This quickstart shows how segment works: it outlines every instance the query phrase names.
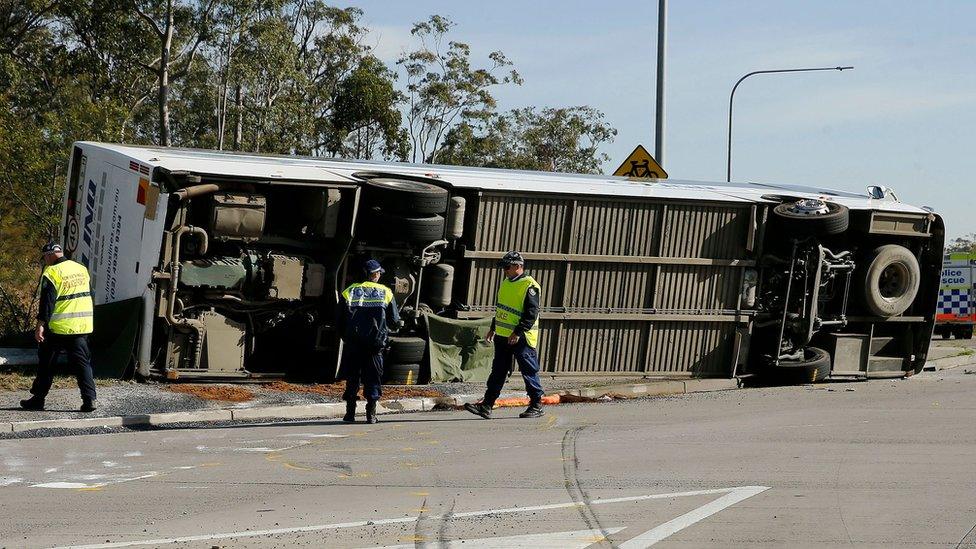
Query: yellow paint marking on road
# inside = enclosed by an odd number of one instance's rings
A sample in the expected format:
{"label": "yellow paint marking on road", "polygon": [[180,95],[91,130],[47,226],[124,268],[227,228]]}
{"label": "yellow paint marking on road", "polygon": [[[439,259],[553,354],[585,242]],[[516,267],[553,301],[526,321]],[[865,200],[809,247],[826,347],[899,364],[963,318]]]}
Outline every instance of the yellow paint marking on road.
{"label": "yellow paint marking on road", "polygon": [[282,463],[286,468],[304,471],[315,471],[316,469],[292,463],[293,462],[284,462]]}
{"label": "yellow paint marking on road", "polygon": [[438,440],[427,440],[426,443],[433,445],[440,444],[440,441]]}
{"label": "yellow paint marking on road", "polygon": [[421,513],[425,513],[429,511],[429,508],[425,507],[421,507],[419,508],[413,509],[414,512]]}
{"label": "yellow paint marking on road", "polygon": [[101,491],[103,490],[103,486],[93,486],[89,487],[79,488],[75,491],[82,492],[88,492]]}
{"label": "yellow paint marking on road", "polygon": [[411,495],[420,496],[428,496],[431,494],[428,492],[411,492]]}
{"label": "yellow paint marking on road", "polygon": [[402,451],[409,452],[414,451],[415,449],[411,447],[404,447],[403,446]]}
{"label": "yellow paint marking on road", "polygon": [[539,426],[538,430],[542,431],[547,430],[551,430],[555,425],[558,419],[558,417],[554,415],[550,415],[544,424]]}

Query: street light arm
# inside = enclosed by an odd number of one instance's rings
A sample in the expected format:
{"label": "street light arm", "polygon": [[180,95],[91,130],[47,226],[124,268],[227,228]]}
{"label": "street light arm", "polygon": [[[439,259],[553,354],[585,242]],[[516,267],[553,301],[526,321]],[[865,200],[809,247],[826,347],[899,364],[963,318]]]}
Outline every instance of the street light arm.
{"label": "street light arm", "polygon": [[853,66],[839,66],[835,67],[801,68],[784,69],[762,70],[750,72],[741,77],[735,84],[731,90],[729,102],[727,162],[727,182],[731,182],[731,152],[732,132],[733,110],[733,103],[735,91],[743,81],[751,76],[759,74],[781,73],[804,72],[835,70],[840,71],[853,69]]}

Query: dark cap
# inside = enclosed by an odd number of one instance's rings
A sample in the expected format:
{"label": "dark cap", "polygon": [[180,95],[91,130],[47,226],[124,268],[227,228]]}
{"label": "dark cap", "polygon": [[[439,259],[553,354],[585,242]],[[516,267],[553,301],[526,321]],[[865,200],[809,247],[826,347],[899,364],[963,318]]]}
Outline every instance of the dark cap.
{"label": "dark cap", "polygon": [[512,265],[524,265],[524,260],[522,256],[519,252],[515,251],[509,251],[499,260],[498,265],[500,267],[505,268]]}
{"label": "dark cap", "polygon": [[43,246],[41,251],[42,255],[54,253],[63,253],[63,249],[62,249],[61,245],[55,242],[49,242]]}
{"label": "dark cap", "polygon": [[366,261],[363,268],[366,274],[372,274],[377,272],[384,273],[385,271],[381,265],[377,260],[371,259]]}

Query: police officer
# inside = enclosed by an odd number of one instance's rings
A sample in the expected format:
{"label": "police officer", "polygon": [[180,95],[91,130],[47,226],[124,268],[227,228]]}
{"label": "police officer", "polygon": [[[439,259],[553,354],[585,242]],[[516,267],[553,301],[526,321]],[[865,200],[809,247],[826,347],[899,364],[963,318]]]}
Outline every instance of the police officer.
{"label": "police officer", "polygon": [[522,418],[536,418],[544,415],[541,401],[544,394],[538,374],[540,368],[537,353],[539,326],[538,318],[541,295],[541,287],[538,282],[524,272],[524,260],[519,252],[512,251],[505,254],[498,266],[504,269],[504,277],[499,288],[496,306],[496,313],[487,337],[493,341],[495,353],[484,397],[480,404],[466,404],[465,409],[486,419],[490,419],[493,406],[501,391],[514,358],[522,375],[530,402],[527,409],[518,416]]}
{"label": "police officer", "polygon": [[61,245],[51,242],[42,248],[43,260],[46,266],[42,273],[40,303],[34,339],[39,343],[39,368],[31,389],[33,396],[20,402],[22,408],[28,410],[43,410],[45,400],[53,381],[56,359],[61,351],[66,352],[70,367],[75,371],[82,398],[81,412],[92,412],[97,408],[96,393],[91,364],[91,357],[88,345],[88,334],[93,333],[93,304],[90,291],[90,279],[88,271],[84,266],[64,257]]}
{"label": "police officer", "polygon": [[357,396],[361,380],[366,404],[366,423],[376,423],[376,404],[381,395],[381,381],[383,373],[383,351],[387,342],[388,328],[398,327],[400,320],[392,290],[378,282],[384,270],[378,261],[371,259],[364,266],[366,281],[351,285],[342,292],[337,317],[339,331],[345,344],[342,365],[347,381],[343,397],[347,404],[344,422],[355,422]]}

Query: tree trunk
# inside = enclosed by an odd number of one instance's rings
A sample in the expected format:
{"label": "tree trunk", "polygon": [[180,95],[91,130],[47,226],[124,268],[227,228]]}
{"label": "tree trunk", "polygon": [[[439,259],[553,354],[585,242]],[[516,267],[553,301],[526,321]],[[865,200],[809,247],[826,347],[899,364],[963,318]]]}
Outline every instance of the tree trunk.
{"label": "tree trunk", "polygon": [[172,0],[167,1],[165,32],[162,42],[159,72],[159,80],[158,103],[160,122],[159,132],[160,136],[160,145],[167,147],[171,146],[169,108],[168,104],[169,86],[169,67],[174,28],[174,21]]}
{"label": "tree trunk", "polygon": [[242,135],[243,127],[243,111],[242,86],[238,84],[235,90],[235,97],[236,117],[234,138],[233,147],[237,151],[241,150]]}

